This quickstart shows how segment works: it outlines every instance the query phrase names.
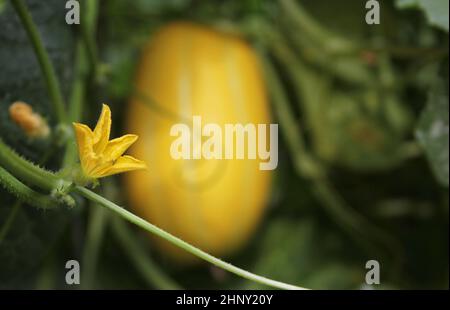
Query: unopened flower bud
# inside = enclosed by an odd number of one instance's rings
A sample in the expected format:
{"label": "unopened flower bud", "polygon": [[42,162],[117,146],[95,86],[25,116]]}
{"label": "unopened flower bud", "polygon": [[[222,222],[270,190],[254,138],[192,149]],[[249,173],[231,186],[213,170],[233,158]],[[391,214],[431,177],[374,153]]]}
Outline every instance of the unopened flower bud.
{"label": "unopened flower bud", "polygon": [[43,138],[47,137],[50,133],[50,129],[47,123],[43,117],[37,113],[35,113],[30,105],[26,103],[21,101],[17,101],[12,104],[9,108],[9,113],[11,118],[24,132],[28,137],[33,138]]}

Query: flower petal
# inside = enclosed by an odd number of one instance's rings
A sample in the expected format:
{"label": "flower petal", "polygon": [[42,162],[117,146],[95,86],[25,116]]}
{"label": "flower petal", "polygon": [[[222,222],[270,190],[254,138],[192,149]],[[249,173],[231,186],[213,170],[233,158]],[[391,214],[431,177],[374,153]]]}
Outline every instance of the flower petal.
{"label": "flower petal", "polygon": [[89,165],[87,160],[90,156],[93,151],[93,134],[90,128],[83,124],[77,123],[73,123],[75,131],[78,148],[79,155],[81,163],[84,169]]}
{"label": "flower petal", "polygon": [[112,166],[108,168],[103,170],[102,173],[101,177],[104,177],[128,171],[144,169],[147,169],[147,165],[142,161],[135,159],[134,157],[125,155],[126,156],[121,156]]}
{"label": "flower petal", "polygon": [[92,162],[96,163],[89,172],[89,177],[96,179],[103,177],[105,173],[110,170],[114,162],[108,161],[107,162],[99,160],[95,161],[95,160]]}
{"label": "flower petal", "polygon": [[137,140],[138,136],[129,134],[113,140],[109,141],[111,125],[111,112],[109,107],[104,103],[102,111],[94,131],[84,124],[73,123],[75,130],[80,160],[83,172],[85,176],[91,179],[96,179],[123,172],[134,170],[147,168],[145,163],[130,156],[122,156],[123,153]]}
{"label": "flower petal", "polygon": [[110,136],[111,122],[111,111],[108,105],[103,104],[102,111],[93,133],[94,135],[94,151],[97,153],[101,153],[107,145]]}
{"label": "flower petal", "polygon": [[108,160],[112,160],[114,161],[118,159],[138,138],[138,135],[128,134],[121,137],[109,141],[103,153],[103,154]]}

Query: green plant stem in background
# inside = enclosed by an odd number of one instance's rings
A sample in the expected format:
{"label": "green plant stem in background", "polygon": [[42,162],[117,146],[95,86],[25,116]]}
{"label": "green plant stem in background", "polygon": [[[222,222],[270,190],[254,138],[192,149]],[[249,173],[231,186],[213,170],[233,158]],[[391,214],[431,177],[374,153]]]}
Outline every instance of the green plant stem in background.
{"label": "green plant stem in background", "polygon": [[11,2],[21,20],[31,42],[42,70],[51,102],[53,106],[53,110],[56,114],[56,117],[59,123],[64,123],[67,121],[63,97],[57,76],[56,75],[54,68],[49,58],[48,54],[43,45],[42,40],[29,12],[28,12],[27,8],[22,0],[11,0]]}
{"label": "green plant stem in background", "polygon": [[[108,217],[112,233],[122,249],[122,253],[128,256],[130,260],[143,278],[151,288],[162,289],[178,289],[181,287],[171,279],[152,259],[147,250],[146,246],[139,243],[137,233],[132,231],[123,220],[116,216]],[[112,180],[107,180],[102,187],[102,193],[104,197],[110,200],[114,200],[119,186]],[[105,216],[109,215],[109,210],[97,205],[95,210],[99,210],[106,215]]]}
{"label": "green plant stem in background", "polygon": [[269,86],[271,97],[273,98],[272,103],[274,105],[277,118],[281,120],[280,125],[285,139],[289,146],[293,161],[297,171],[304,177],[313,178],[323,175],[322,168],[316,164],[306,150],[304,141],[303,141],[301,129],[293,115],[289,103],[288,98],[278,77],[275,69],[265,54],[261,51],[260,55],[267,82]]}
{"label": "green plant stem in background", "polygon": [[55,253],[49,253],[49,255],[42,261],[40,271],[35,281],[34,285],[34,289],[39,290],[50,290],[55,288],[56,283],[58,283],[58,277],[60,276],[58,268],[59,264],[56,260]]}
{"label": "green plant stem in background", "polygon": [[389,250],[390,253],[398,259],[399,255],[397,242],[383,231],[372,224],[355,210],[346,204],[340,195],[334,188],[327,179],[324,167],[306,150],[301,133],[292,112],[286,95],[275,69],[268,58],[262,53],[261,59],[269,87],[273,105],[276,106],[277,115],[280,120],[281,131],[288,145],[289,150],[294,161],[294,166],[299,176],[309,178],[313,183],[313,189],[317,198],[327,213],[356,241],[364,247],[372,251],[372,247],[367,247],[367,242],[366,237],[370,239],[374,238]]}
{"label": "green plant stem in background", "polygon": [[[83,10],[85,18],[82,23],[83,27],[81,38],[77,40],[76,49],[76,61],[74,70],[75,74],[69,106],[69,122],[78,122],[81,118],[83,110],[83,104],[86,98],[86,84],[90,73],[97,74],[97,60],[95,43],[93,37],[96,31],[98,10],[98,0],[89,0],[83,3]],[[68,139],[66,150],[62,164],[63,168],[69,168],[77,161],[77,148],[74,139]],[[70,131],[73,135],[73,130]]]}
{"label": "green plant stem in background", "polygon": [[296,24],[298,29],[301,29],[313,39],[321,46],[333,53],[350,53],[359,50],[359,47],[352,42],[335,34],[323,27],[307,13],[305,9],[296,0],[279,0],[280,4],[285,17],[291,20]]}
{"label": "green plant stem in background", "polygon": [[[69,103],[69,121],[72,122],[79,121],[81,118],[86,92],[86,83],[88,72],[87,62],[86,58],[87,58],[82,41],[77,41],[75,71],[75,75],[72,87],[71,97]],[[62,164],[63,169],[66,168],[70,168],[77,160],[77,146],[74,137],[72,127],[70,130],[72,137],[67,139],[66,148]]]}
{"label": "green plant stem in background", "polygon": [[372,223],[345,202],[335,188],[325,179],[316,181],[313,185],[313,191],[318,199],[326,210],[340,225],[344,229],[364,248],[371,251],[375,250],[369,241],[375,239],[392,257],[395,261],[395,264],[398,269],[401,260],[400,245],[395,238]]}
{"label": "green plant stem in background", "polygon": [[81,40],[78,40],[76,47],[76,59],[75,66],[74,70],[75,74],[74,80],[72,86],[72,90],[70,99],[69,104],[69,121],[79,121],[81,117],[83,108],[83,103],[85,98],[86,90],[86,81],[89,71],[86,54],[84,50],[84,46]]}
{"label": "green plant stem in background", "polygon": [[82,263],[83,267],[82,272],[82,278],[83,280],[81,285],[82,289],[90,289],[95,288],[95,283],[94,283],[99,255],[104,234],[108,221],[108,215],[105,209],[92,206],[89,210],[87,234],[86,235],[82,259]]}
{"label": "green plant stem in background", "polygon": [[300,287],[269,279],[252,273],[225,262],[201,250],[171,234],[148,222],[125,209],[117,205],[103,197],[83,187],[77,186],[73,190],[86,198],[103,206],[114,212],[123,218],[140,227],[162,238],[180,248],[218,267],[242,277],[271,287],[282,289],[300,290],[305,288]]}
{"label": "green plant stem in background", "polygon": [[96,28],[98,17],[99,1],[97,0],[87,0],[85,1],[86,5],[86,10],[85,8],[86,16],[86,20],[88,27],[89,30],[93,32],[91,33],[95,36],[96,32]]}
{"label": "green plant stem in background", "polygon": [[155,264],[145,249],[141,246],[132,232],[127,226],[125,222],[118,217],[114,217],[111,222],[113,230],[112,231],[122,248],[123,252],[128,256],[140,273],[140,274],[149,285],[157,289],[171,290],[176,289],[181,289],[181,287],[165,274],[160,271],[159,267]]}
{"label": "green plant stem in background", "polygon": [[136,100],[142,103],[155,112],[166,118],[174,121],[181,122],[187,125],[191,125],[192,121],[180,114],[172,111],[168,109],[159,103],[155,100],[136,88],[132,92],[131,96]]}
{"label": "green plant stem in background", "polygon": [[83,3],[84,7],[83,8],[84,15],[83,16],[84,20],[80,22],[81,30],[81,36],[85,47],[87,52],[87,58],[93,72],[95,77],[98,73],[99,65],[97,49],[95,42],[96,29],[98,13],[98,0],[88,0]]}

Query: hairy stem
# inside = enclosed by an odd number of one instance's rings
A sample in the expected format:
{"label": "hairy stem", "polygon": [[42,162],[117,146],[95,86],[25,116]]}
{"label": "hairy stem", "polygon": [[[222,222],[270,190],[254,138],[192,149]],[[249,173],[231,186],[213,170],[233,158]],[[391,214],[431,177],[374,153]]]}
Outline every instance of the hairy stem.
{"label": "hairy stem", "polygon": [[59,180],[54,174],[39,167],[28,161],[13,151],[10,147],[5,144],[0,137],[0,165],[6,168],[10,172],[23,181],[30,183],[39,187],[43,189],[52,190],[59,184]]}
{"label": "hairy stem", "polygon": [[17,179],[7,171],[4,168],[0,167],[0,184],[9,192],[15,196],[21,201],[25,202],[38,208],[47,209],[51,208],[56,206],[56,202],[48,196],[35,191],[24,184]]}
{"label": "hairy stem", "polygon": [[76,186],[74,190],[81,195],[90,200],[96,202],[114,212],[128,221],[162,238],[180,248],[218,267],[242,277],[271,287],[282,289],[304,289],[304,288],[269,279],[252,273],[225,262],[205,252],[182,240],[139,217],[125,209],[119,206],[99,195],[83,187]]}

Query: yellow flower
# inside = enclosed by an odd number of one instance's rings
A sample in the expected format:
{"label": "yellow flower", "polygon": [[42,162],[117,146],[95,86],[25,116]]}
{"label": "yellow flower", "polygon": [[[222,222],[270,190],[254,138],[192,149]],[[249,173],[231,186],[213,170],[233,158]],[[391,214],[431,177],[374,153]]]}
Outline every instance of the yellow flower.
{"label": "yellow flower", "polygon": [[137,135],[128,134],[116,139],[109,140],[111,125],[111,111],[107,104],[103,104],[102,112],[93,132],[88,126],[78,123],[73,123],[75,130],[78,149],[82,170],[85,178],[96,179],[128,171],[147,168],[145,163],[130,156],[122,155],[137,139]]}

